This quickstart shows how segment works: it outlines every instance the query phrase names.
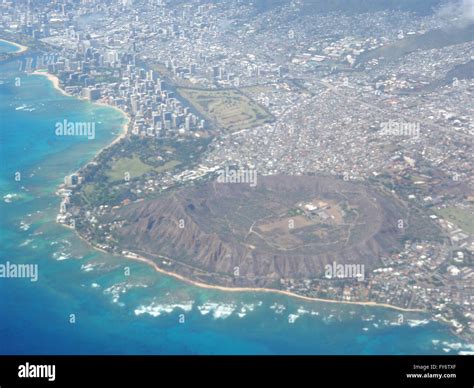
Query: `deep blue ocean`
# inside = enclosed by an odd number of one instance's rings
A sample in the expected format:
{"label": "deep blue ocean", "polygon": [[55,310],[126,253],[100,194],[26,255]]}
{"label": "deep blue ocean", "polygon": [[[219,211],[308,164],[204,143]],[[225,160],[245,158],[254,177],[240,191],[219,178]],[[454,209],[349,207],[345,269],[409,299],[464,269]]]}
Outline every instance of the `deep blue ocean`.
{"label": "deep blue ocean", "polygon": [[[384,308],[364,307],[314,302],[310,303],[279,295],[258,293],[229,293],[197,288],[157,273],[147,266],[94,251],[68,230],[55,222],[60,200],[54,193],[65,175],[74,171],[117,135],[125,119],[119,111],[61,95],[44,76],[18,73],[18,62],[0,65],[0,262],[38,264],[39,276],[37,283],[26,279],[0,279],[0,354],[453,354],[473,348],[452,335],[446,326],[429,320],[429,315],[405,314],[399,325],[399,312]],[[96,138],[57,137],[54,131],[56,122],[66,120],[73,121],[96,121]],[[124,267],[130,267],[131,276],[125,276]],[[16,172],[21,173],[21,180],[15,180]]]}

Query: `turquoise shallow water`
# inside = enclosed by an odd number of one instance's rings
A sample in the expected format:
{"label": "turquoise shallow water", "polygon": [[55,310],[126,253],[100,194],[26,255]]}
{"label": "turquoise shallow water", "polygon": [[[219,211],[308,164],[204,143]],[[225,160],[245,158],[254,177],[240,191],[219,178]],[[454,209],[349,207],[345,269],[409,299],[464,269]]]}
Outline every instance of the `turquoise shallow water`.
{"label": "turquoise shallow water", "polygon": [[[398,313],[388,309],[317,303],[306,303],[280,295],[253,293],[229,293],[200,289],[156,273],[150,267],[93,251],[72,233],[54,222],[59,201],[54,193],[62,178],[93,157],[97,150],[112,140],[121,127],[125,117],[113,109],[95,105],[59,94],[45,77],[16,74],[16,64],[0,66],[0,184],[0,262],[35,263],[39,265],[39,278],[36,283],[25,279],[0,279],[0,354],[421,354],[458,353],[459,341],[441,324],[424,321],[427,316],[417,314],[405,315],[403,325],[397,325]],[[66,119],[72,121],[96,121],[96,139],[57,137],[54,133],[54,123]],[[4,202],[3,196],[13,193],[12,202]],[[126,266],[130,267],[131,275],[127,277],[123,273]],[[21,86],[15,86],[15,77],[21,77]],[[21,181],[15,181],[15,172],[21,172]],[[75,323],[70,322],[71,313],[75,315]]]}
{"label": "turquoise shallow water", "polygon": [[19,51],[18,47],[7,42],[3,41],[0,40],[0,53],[13,53]]}

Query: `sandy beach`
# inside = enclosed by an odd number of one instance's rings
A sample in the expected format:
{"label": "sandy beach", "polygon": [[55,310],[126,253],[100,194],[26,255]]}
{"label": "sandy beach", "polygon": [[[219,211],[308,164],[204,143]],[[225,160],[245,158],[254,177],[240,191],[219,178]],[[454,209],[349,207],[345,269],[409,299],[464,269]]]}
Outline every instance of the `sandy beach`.
{"label": "sandy beach", "polygon": [[240,287],[229,287],[212,285],[192,280],[178,274],[164,270],[151,260],[140,256],[124,255],[128,258],[137,261],[145,263],[153,267],[156,271],[201,288],[212,289],[228,292],[259,292],[279,294],[307,301],[314,301],[318,302],[342,304],[367,306],[374,307],[383,307],[405,312],[426,312],[425,310],[404,308],[388,304],[372,302],[343,301],[319,298],[309,297],[286,291],[274,289],[264,288]]}
{"label": "sandy beach", "polygon": [[32,73],[34,75],[39,75],[47,78],[53,85],[55,89],[63,95],[68,96],[73,96],[67,93],[60,87],[60,83],[59,79],[55,75],[51,74],[46,71],[37,70]]}
{"label": "sandy beach", "polygon": [[109,144],[105,146],[98,151],[97,155],[105,149],[106,149],[113,145],[121,140],[126,137],[128,130],[129,125],[131,121],[131,118],[129,114],[121,109],[117,107],[101,101],[92,102],[94,103],[94,104],[114,109],[124,115],[126,119],[125,123],[123,124],[121,133]]}
{"label": "sandy beach", "polygon": [[[84,238],[73,228],[72,228],[80,239],[92,248],[105,254],[122,257],[149,265],[156,271],[163,274],[200,288],[217,290],[225,292],[246,292],[267,293],[271,293],[283,295],[302,300],[313,302],[331,303],[336,304],[355,305],[371,307],[381,307],[403,312],[426,313],[426,310],[420,309],[413,309],[405,308],[388,304],[372,302],[344,301],[320,298],[312,297],[301,295],[287,291],[267,288],[243,287],[230,287],[214,285],[192,280],[186,277],[173,272],[167,271],[159,267],[156,263],[151,260],[131,252],[127,255],[116,255],[96,246],[92,243]],[[163,257],[166,261],[171,259]]]}
{"label": "sandy beach", "polygon": [[[110,108],[114,109],[120,113],[125,116],[126,120],[122,127],[120,134],[110,143],[103,147],[97,152],[96,156],[100,154],[104,150],[116,143],[122,139],[127,136],[128,127],[131,120],[129,114],[115,106],[114,106],[102,101],[92,101],[93,104]],[[65,90],[61,88],[59,78],[56,76],[46,71],[37,70],[32,73],[34,75],[39,75],[47,78],[53,85],[55,89],[63,95],[66,96],[77,98],[81,100],[86,100],[80,97],[69,94]]]}
{"label": "sandy beach", "polygon": [[22,53],[28,50],[28,47],[15,42],[9,41],[4,39],[0,39],[0,41],[10,44],[16,47],[18,50],[13,53]]}

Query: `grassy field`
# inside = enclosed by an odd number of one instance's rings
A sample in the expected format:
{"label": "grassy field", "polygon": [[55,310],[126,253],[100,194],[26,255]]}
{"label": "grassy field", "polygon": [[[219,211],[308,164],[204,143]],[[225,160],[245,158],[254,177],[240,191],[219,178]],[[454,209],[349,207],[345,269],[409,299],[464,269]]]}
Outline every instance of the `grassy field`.
{"label": "grassy field", "polygon": [[449,207],[443,209],[437,210],[436,213],[441,217],[453,223],[462,229],[466,232],[470,234],[474,234],[474,218],[472,214],[472,210],[467,210],[461,209],[454,207]]}
{"label": "grassy field", "polygon": [[111,168],[106,172],[106,176],[112,181],[124,180],[125,176],[125,172],[129,174],[130,180],[141,176],[144,174],[153,170],[153,167],[142,162],[137,155],[133,155],[132,158],[126,158],[114,159],[112,162]]}
{"label": "grassy field", "polygon": [[255,102],[235,89],[215,90],[211,90],[187,88],[178,88],[179,93],[194,106],[199,113],[214,123],[217,127],[231,132],[258,126],[273,120],[271,114]]}
{"label": "grassy field", "polygon": [[153,171],[159,173],[171,170],[182,163],[177,160],[173,160],[167,161],[163,166],[154,167],[145,163],[140,160],[139,156],[134,154],[131,158],[126,158],[114,159],[111,164],[111,167],[104,173],[110,181],[117,181],[124,180],[125,176],[125,173],[128,173],[130,179],[137,178],[149,172]]}

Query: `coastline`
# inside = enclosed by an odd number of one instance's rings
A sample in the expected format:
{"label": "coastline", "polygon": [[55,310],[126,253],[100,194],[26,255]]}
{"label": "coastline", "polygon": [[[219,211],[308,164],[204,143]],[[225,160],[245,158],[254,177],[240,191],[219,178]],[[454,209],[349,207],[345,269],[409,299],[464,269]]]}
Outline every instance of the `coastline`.
{"label": "coastline", "polygon": [[[134,254],[135,256],[128,255],[120,256],[150,265],[158,272],[175,278],[182,281],[200,288],[211,289],[227,292],[250,292],[273,293],[288,296],[294,298],[312,302],[316,302],[340,304],[387,308],[399,311],[418,313],[426,313],[426,310],[418,309],[410,309],[382,303],[370,302],[346,301],[313,297],[309,297],[288,291],[268,288],[248,287],[230,287],[214,285],[192,280],[176,273],[167,271],[159,267],[156,263],[149,259]],[[93,245],[89,243],[93,248],[97,249]],[[111,254],[109,251],[105,253]]]}
{"label": "coastline", "polygon": [[[398,311],[418,313],[426,313],[426,310],[420,309],[410,309],[383,303],[369,302],[347,301],[310,297],[298,294],[288,291],[267,288],[245,287],[228,287],[209,284],[193,280],[173,272],[167,271],[159,267],[156,263],[151,260],[141,256],[134,254],[132,255],[119,255],[119,257],[130,259],[149,265],[158,272],[171,277],[200,288],[217,290],[227,292],[250,292],[273,293],[311,302],[317,302],[338,304],[355,305],[370,307],[375,307],[386,308]],[[120,134],[110,143],[99,149],[92,160],[88,163],[92,162],[100,153],[126,137],[128,128],[131,118],[129,114],[117,107],[102,101],[95,101],[91,103],[112,108],[118,111],[127,118],[123,126]],[[83,99],[79,97],[70,94],[61,88],[59,78],[52,74],[45,71],[36,70],[31,74],[44,76],[51,82],[55,89],[65,96]],[[113,254],[97,247],[92,243],[82,237],[76,229],[74,229],[75,234],[92,248],[106,254],[113,255]]]}
{"label": "coastline", "polygon": [[64,96],[72,97],[76,98],[80,100],[84,100],[96,105],[111,108],[119,112],[125,117],[125,121],[118,136],[114,138],[112,142],[106,145],[99,149],[92,160],[94,160],[101,152],[110,147],[121,140],[126,137],[131,119],[130,115],[126,112],[119,108],[102,101],[89,101],[77,96],[68,93],[63,89],[61,87],[59,78],[53,74],[50,73],[45,70],[36,70],[30,74],[42,76],[48,79],[52,84],[55,90],[56,90]]}
{"label": "coastline", "polygon": [[422,309],[410,309],[388,304],[373,302],[345,301],[312,297],[309,297],[287,291],[269,288],[247,287],[229,287],[209,284],[193,280],[174,272],[164,270],[151,260],[131,252],[132,255],[119,255],[109,252],[94,245],[94,244],[82,237],[76,229],[70,228],[75,231],[76,236],[93,249],[105,254],[125,258],[143,263],[152,267],[157,272],[169,276],[186,283],[204,289],[211,289],[226,292],[242,292],[271,293],[278,294],[310,302],[316,302],[337,304],[354,305],[372,307],[386,308],[398,311],[416,313],[427,313],[427,311]]}
{"label": "coastline", "polygon": [[11,53],[17,54],[22,53],[28,50],[28,47],[15,42],[10,41],[5,39],[0,38],[0,41],[10,44],[14,46],[19,50],[16,51]]}
{"label": "coastline", "polygon": [[49,73],[45,70],[36,70],[30,74],[35,75],[37,75],[42,76],[48,79],[59,93],[65,96],[74,97],[74,96],[68,93],[63,89],[60,86],[60,82],[58,77],[50,73]]}

